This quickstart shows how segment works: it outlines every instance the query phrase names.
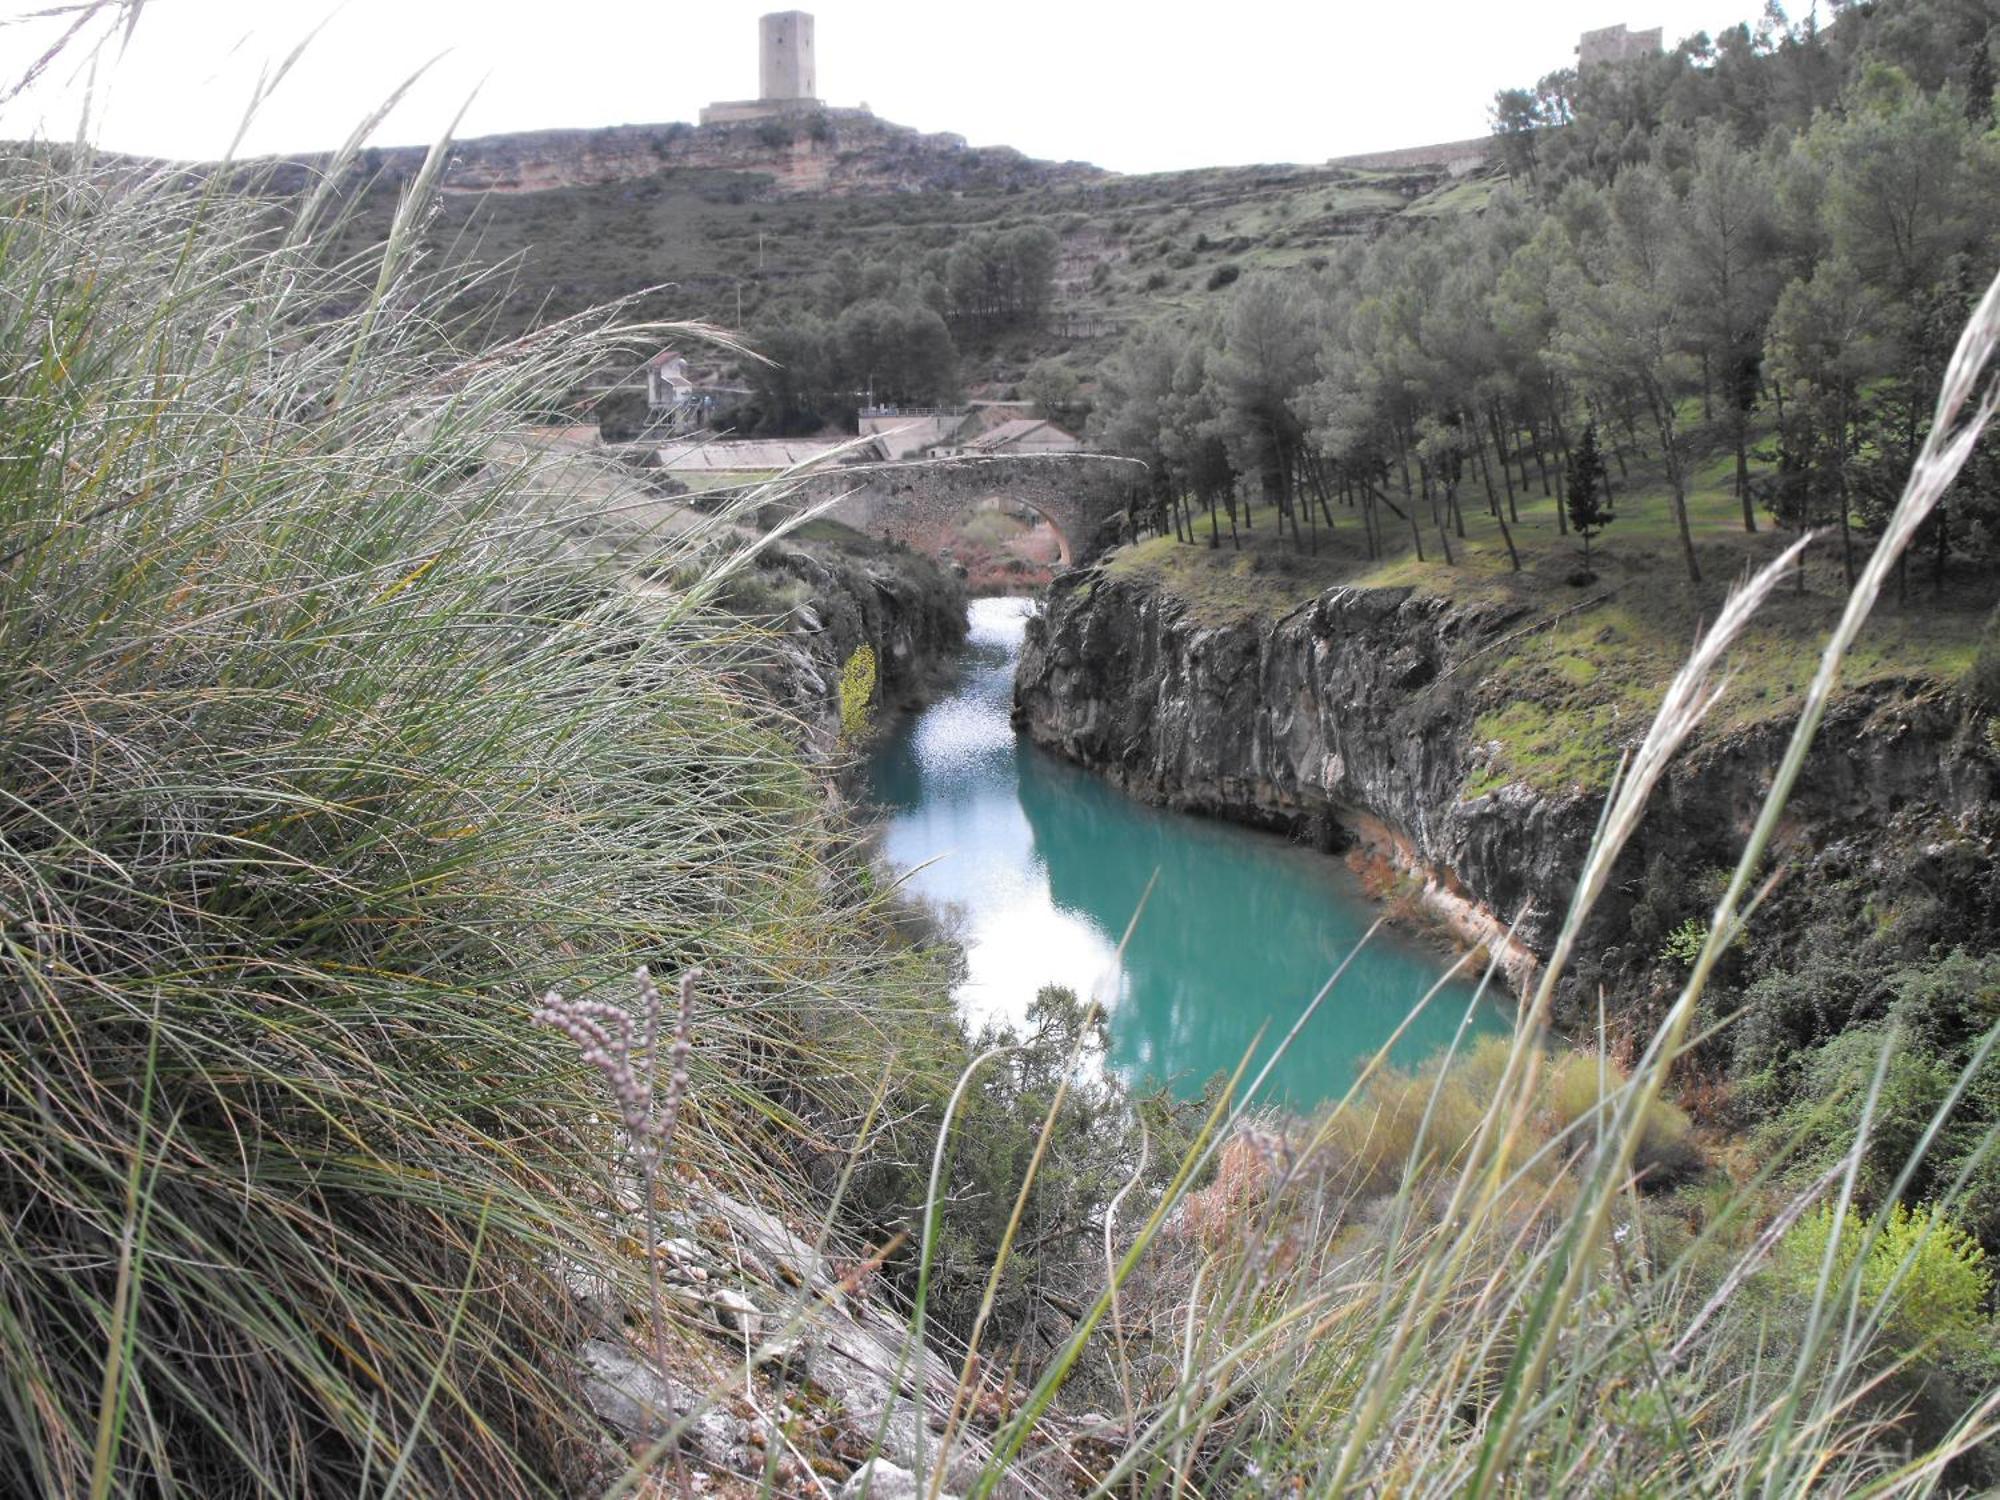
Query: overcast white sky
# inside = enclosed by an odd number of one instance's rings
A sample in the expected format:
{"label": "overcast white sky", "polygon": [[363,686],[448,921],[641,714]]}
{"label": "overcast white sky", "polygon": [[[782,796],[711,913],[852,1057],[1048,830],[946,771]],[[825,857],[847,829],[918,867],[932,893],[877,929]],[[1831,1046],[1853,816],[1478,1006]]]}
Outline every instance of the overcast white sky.
{"label": "overcast white sky", "polygon": [[[1606,24],[1664,25],[1668,41],[1755,17],[1762,0],[1623,0],[1531,0],[1526,5],[1483,0],[1160,3],[1018,0],[1002,5],[904,5],[818,0],[816,14],[820,95],[836,106],[864,102],[891,121],[1131,172],[1263,161],[1302,161],[1478,135],[1493,92],[1566,64],[1581,30]],[[443,58],[376,136],[377,144],[428,142],[478,86],[459,135],[694,119],[703,103],[757,93],[755,17],[774,5],[746,0],[533,0],[149,0],[128,52],[106,56],[91,95],[96,140],[109,148],[180,157],[211,157],[225,150],[262,71],[323,22],[318,38],[258,116],[245,145],[251,153],[331,148],[408,74],[437,54]],[[87,89],[75,66],[60,62],[38,88],[0,111],[0,136],[74,135]],[[0,29],[0,91],[9,87],[52,35],[50,21],[16,21]],[[64,0],[0,0],[0,15],[12,19]]]}

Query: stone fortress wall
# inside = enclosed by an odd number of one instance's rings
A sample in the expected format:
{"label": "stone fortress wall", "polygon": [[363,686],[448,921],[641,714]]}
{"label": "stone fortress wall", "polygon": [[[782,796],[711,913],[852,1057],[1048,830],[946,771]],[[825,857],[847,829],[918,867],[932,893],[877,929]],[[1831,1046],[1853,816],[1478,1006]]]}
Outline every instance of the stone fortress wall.
{"label": "stone fortress wall", "polygon": [[1630,31],[1623,23],[1582,33],[1577,51],[1579,71],[1599,66],[1622,63],[1658,55],[1662,48],[1663,28],[1655,27],[1641,31]]}

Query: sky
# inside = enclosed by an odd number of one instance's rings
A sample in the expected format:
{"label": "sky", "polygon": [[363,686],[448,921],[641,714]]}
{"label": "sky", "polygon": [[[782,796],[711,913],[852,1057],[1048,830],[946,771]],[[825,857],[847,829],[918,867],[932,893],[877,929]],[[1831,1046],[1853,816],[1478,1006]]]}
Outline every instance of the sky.
{"label": "sky", "polygon": [[[815,13],[820,96],[832,105],[863,104],[895,123],[1128,172],[1325,158],[1478,136],[1494,92],[1569,64],[1581,30],[1618,23],[1664,26],[1667,42],[1755,17],[1762,4],[1746,0],[1635,0],[1648,8],[1620,15],[1616,0],[1433,0],[1421,6],[1372,0],[1243,0],[1195,5],[1172,0],[1012,0],[1004,6],[887,6],[819,0]],[[373,137],[378,145],[429,143],[464,109],[457,135],[695,119],[703,103],[757,94],[756,16],[772,6],[752,0],[534,0],[148,0],[127,46],[105,48],[93,72],[68,55],[0,111],[0,137],[74,137],[87,113],[92,137],[105,148],[187,159],[223,155],[266,75],[314,31],[312,42],[252,116],[242,150],[252,155],[333,148],[418,68],[430,68]],[[8,93],[59,26],[31,15],[65,0],[0,0],[0,96]]]}

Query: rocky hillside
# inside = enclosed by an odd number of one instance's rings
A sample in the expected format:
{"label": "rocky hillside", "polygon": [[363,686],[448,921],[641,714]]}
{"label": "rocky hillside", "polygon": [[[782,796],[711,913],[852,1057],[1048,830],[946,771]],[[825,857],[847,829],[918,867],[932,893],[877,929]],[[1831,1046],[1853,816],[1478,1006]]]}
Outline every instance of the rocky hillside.
{"label": "rocky hillside", "polygon": [[[495,264],[519,257],[499,326],[504,333],[640,292],[636,317],[697,318],[740,330],[814,313],[823,300],[821,283],[843,253],[864,265],[910,266],[973,235],[1046,225],[1061,245],[1053,301],[1044,324],[960,370],[967,386],[1012,381],[1033,356],[1069,353],[1082,374],[1124,329],[1160,314],[1216,305],[1243,273],[1322,263],[1332,247],[1395,217],[1476,210],[1497,180],[1466,151],[1430,150],[1380,165],[1252,166],[1122,177],[1082,163],[1039,162],[1007,147],[973,147],[957,135],[920,133],[861,112],[833,110],[793,119],[706,126],[670,124],[496,136],[457,144],[427,236],[440,253],[454,248]],[[379,240],[424,152],[401,148],[365,151],[353,170],[354,213],[332,251],[352,254]],[[264,164],[276,191],[297,192],[314,179],[324,160]]]}
{"label": "rocky hillside", "polygon": [[851,539],[775,544],[759,557],[757,568],[735,585],[734,602],[754,617],[783,620],[785,635],[769,674],[773,696],[796,715],[804,731],[803,751],[821,763],[840,755],[841,684],[843,669],[864,645],[873,654],[875,707],[889,712],[924,699],[939,677],[951,670],[966,632],[965,589],[957,579],[934,561],[907,549],[890,548],[857,534]]}

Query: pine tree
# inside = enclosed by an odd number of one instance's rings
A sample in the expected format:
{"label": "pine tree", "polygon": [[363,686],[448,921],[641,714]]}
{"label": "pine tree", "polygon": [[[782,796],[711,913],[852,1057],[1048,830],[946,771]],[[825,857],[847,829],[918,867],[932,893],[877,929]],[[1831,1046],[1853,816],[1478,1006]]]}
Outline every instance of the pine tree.
{"label": "pine tree", "polygon": [[1590,570],[1590,540],[1615,519],[1606,494],[1606,468],[1599,448],[1596,425],[1587,425],[1580,439],[1572,448],[1566,466],[1566,506],[1571,527],[1583,538],[1585,572]]}

